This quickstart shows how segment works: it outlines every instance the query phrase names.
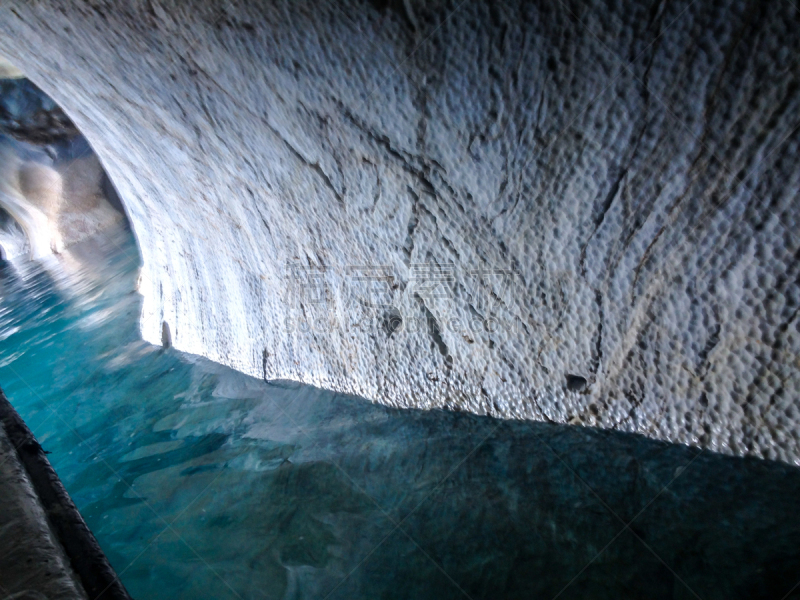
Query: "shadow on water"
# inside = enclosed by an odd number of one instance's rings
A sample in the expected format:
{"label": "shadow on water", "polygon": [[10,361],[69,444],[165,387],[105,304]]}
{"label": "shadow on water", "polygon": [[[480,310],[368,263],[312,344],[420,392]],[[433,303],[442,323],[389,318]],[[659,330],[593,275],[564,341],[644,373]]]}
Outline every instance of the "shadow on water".
{"label": "shadow on water", "polygon": [[138,337],[139,297],[133,292],[138,262],[133,241],[127,238],[123,246],[76,249],[70,276],[34,264],[5,266],[0,274],[0,383],[46,449],[61,478],[132,595],[139,598],[213,598],[482,599],[517,598],[800,599],[800,539],[800,468],[772,462],[728,457],[621,433],[540,423],[510,422],[451,412],[390,409],[355,398],[285,381],[270,385],[199,358],[145,344]]}

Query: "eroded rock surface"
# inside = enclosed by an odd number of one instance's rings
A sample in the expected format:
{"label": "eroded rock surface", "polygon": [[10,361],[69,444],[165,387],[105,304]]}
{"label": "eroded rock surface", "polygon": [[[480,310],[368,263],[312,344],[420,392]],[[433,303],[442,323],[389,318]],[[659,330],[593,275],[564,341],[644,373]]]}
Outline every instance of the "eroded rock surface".
{"label": "eroded rock surface", "polygon": [[174,346],[266,378],[292,378],[358,394],[395,406],[447,406],[477,412],[620,429],[723,451],[800,462],[798,229],[800,16],[791,2],[502,3],[462,2],[144,2],[8,1],[0,8],[0,51],[57,101],[91,142],[121,194],[142,250],[143,337],[158,344],[166,322]]}
{"label": "eroded rock surface", "polygon": [[0,222],[0,246],[8,258],[25,255],[36,258],[60,252],[66,248],[125,221],[124,210],[113,203],[115,191],[107,182],[107,178],[99,161],[81,135],[68,138],[54,138],[44,146],[14,140],[0,134],[0,209],[4,212]]}
{"label": "eroded rock surface", "polygon": [[4,598],[46,598],[54,600],[85,600],[86,596],[62,548],[48,523],[45,513],[13,446],[10,442],[2,426],[0,426],[0,488],[3,492],[0,502],[0,530],[3,534],[0,540],[0,572],[2,576],[0,591]]}

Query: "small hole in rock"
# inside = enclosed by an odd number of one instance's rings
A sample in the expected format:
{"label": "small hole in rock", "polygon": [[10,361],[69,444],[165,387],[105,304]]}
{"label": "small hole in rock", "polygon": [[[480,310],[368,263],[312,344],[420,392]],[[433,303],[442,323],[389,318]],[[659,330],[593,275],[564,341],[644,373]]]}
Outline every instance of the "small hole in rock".
{"label": "small hole in rock", "polygon": [[391,337],[393,333],[401,327],[403,322],[402,317],[398,309],[394,307],[392,307],[384,313],[383,320],[383,327],[389,338]]}
{"label": "small hole in rock", "polygon": [[578,375],[568,374],[566,375],[567,389],[570,391],[581,391],[585,389],[587,385],[587,380],[583,377]]}

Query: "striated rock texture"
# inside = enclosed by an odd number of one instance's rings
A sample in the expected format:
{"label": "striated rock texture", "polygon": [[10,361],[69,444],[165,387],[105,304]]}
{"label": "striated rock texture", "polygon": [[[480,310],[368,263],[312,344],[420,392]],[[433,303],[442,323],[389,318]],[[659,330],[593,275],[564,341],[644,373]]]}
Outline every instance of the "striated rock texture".
{"label": "striated rock texture", "polygon": [[734,454],[749,454],[800,463],[798,220],[800,93],[800,14],[787,0],[712,2],[407,2],[109,1],[7,0],[0,9],[0,52],[57,101],[91,142],[123,199],[142,251],[143,336],[157,344],[166,330],[173,346],[266,378],[291,378],[354,393],[394,406],[446,406],[475,412],[621,429]]}

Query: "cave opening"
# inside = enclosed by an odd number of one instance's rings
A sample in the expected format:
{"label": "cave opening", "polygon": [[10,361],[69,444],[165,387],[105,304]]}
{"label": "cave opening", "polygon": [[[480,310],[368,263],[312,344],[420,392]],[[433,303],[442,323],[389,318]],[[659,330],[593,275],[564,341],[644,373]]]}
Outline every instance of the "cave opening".
{"label": "cave opening", "polygon": [[5,239],[6,255],[12,257],[42,258],[51,254],[56,254],[93,236],[129,226],[124,207],[106,172],[86,139],[58,105],[19,71],[11,71],[16,76],[0,78],[0,153],[3,161],[0,179],[0,233]]}

